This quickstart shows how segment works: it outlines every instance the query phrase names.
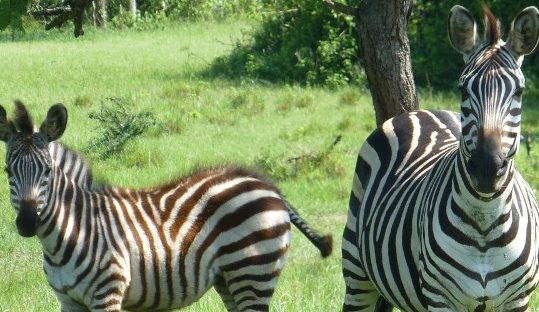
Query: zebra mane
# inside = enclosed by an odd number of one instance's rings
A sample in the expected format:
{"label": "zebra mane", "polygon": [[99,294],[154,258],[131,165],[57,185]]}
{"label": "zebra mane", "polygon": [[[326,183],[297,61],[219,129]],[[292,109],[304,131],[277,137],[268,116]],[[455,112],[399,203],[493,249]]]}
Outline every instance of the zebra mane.
{"label": "zebra mane", "polygon": [[501,38],[502,32],[501,33],[500,23],[496,16],[492,12],[484,2],[481,4],[484,15],[485,31],[485,42],[493,47]]}
{"label": "zebra mane", "polygon": [[33,122],[25,106],[20,100],[16,100],[15,103],[16,108],[15,109],[15,123],[17,127],[22,133],[30,135],[34,132],[34,127]]}

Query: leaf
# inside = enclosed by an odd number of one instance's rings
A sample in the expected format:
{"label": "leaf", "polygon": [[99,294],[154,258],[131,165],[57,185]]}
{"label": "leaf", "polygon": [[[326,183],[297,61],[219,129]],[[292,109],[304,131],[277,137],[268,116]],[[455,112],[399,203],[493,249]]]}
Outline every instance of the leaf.
{"label": "leaf", "polygon": [[9,26],[11,26],[12,30],[23,30],[22,21],[22,17],[26,12],[30,0],[0,0],[0,30],[5,30]]}

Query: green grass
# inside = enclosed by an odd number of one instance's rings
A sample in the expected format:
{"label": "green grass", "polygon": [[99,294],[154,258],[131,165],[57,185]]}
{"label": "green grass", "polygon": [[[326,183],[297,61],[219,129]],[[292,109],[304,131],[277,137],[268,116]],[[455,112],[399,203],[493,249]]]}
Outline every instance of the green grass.
{"label": "green grass", "polygon": [[[136,140],[128,143],[123,152],[103,161],[90,151],[86,154],[99,178],[113,185],[132,187],[145,187],[155,185],[189,172],[197,167],[232,163],[265,168],[271,174],[287,197],[316,229],[334,234],[336,252],[324,261],[305,238],[295,230],[286,268],[282,275],[272,306],[272,311],[335,311],[340,309],[344,290],[340,267],[340,235],[346,219],[347,203],[357,153],[362,142],[375,125],[370,95],[354,87],[332,90],[281,85],[269,85],[262,81],[243,80],[235,81],[202,79],[198,74],[216,57],[226,53],[249,26],[248,22],[236,22],[185,24],[162,30],[139,32],[97,32],[87,28],[85,37],[74,39],[66,32],[31,35],[16,42],[3,42],[0,54],[0,103],[11,112],[13,99],[21,99],[29,106],[36,122],[41,122],[49,106],[62,101],[67,107],[69,114],[68,126],[62,141],[79,150],[84,150],[99,132],[98,123],[87,116],[96,111],[107,97],[119,97],[133,103],[135,111],[148,110],[155,114],[157,125]],[[7,183],[0,184],[0,311],[58,311],[56,300],[43,275],[40,245],[36,239],[22,239],[16,232],[14,223],[15,215],[7,196]],[[538,165],[536,152],[529,161],[522,152],[519,156],[520,169],[536,190],[539,185],[539,179],[535,173]],[[212,291],[186,311],[224,311],[220,298]],[[428,95],[423,96],[424,107],[458,109],[456,96]],[[320,162],[308,161],[309,157],[318,155],[330,146],[337,135],[342,135],[342,141]],[[524,130],[538,131],[537,119],[526,119]],[[288,159],[307,155],[307,161],[294,164]]]}

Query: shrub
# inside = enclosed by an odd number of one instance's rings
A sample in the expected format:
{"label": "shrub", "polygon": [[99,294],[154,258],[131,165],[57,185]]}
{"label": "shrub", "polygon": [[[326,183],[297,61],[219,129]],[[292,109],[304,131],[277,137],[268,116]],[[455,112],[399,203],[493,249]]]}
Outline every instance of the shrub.
{"label": "shrub", "polygon": [[107,158],[122,150],[125,144],[129,141],[140,135],[144,132],[151,126],[156,124],[154,113],[145,111],[136,113],[131,112],[128,108],[129,104],[126,100],[118,98],[108,98],[106,102],[102,103],[101,107],[99,111],[90,113],[89,118],[99,121],[100,127],[99,126],[100,134],[91,140],[86,150],[90,152],[98,154],[102,158]]}
{"label": "shrub", "polygon": [[277,1],[273,6],[272,12],[266,13],[263,17],[261,25],[253,34],[251,40],[238,42],[231,54],[217,59],[209,70],[208,74],[216,76],[223,75],[235,77],[245,76],[277,82],[296,82],[309,85],[322,85],[337,86],[352,82],[361,82],[365,79],[357,64],[357,48],[354,32],[355,25],[353,19],[338,15],[329,10],[321,1],[303,0]]}

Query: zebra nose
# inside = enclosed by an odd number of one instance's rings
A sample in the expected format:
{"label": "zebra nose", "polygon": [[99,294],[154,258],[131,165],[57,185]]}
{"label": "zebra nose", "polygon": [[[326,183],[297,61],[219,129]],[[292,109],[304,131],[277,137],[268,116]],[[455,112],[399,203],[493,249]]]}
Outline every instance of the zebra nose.
{"label": "zebra nose", "polygon": [[468,161],[466,166],[469,174],[473,177],[475,188],[479,191],[485,193],[491,193],[497,191],[497,186],[498,182],[506,173],[508,169],[508,159],[501,153],[494,152],[476,151]]}
{"label": "zebra nose", "polygon": [[33,200],[21,200],[18,214],[16,219],[16,223],[17,229],[20,235],[24,237],[31,237],[35,235],[38,227],[37,202]]}

